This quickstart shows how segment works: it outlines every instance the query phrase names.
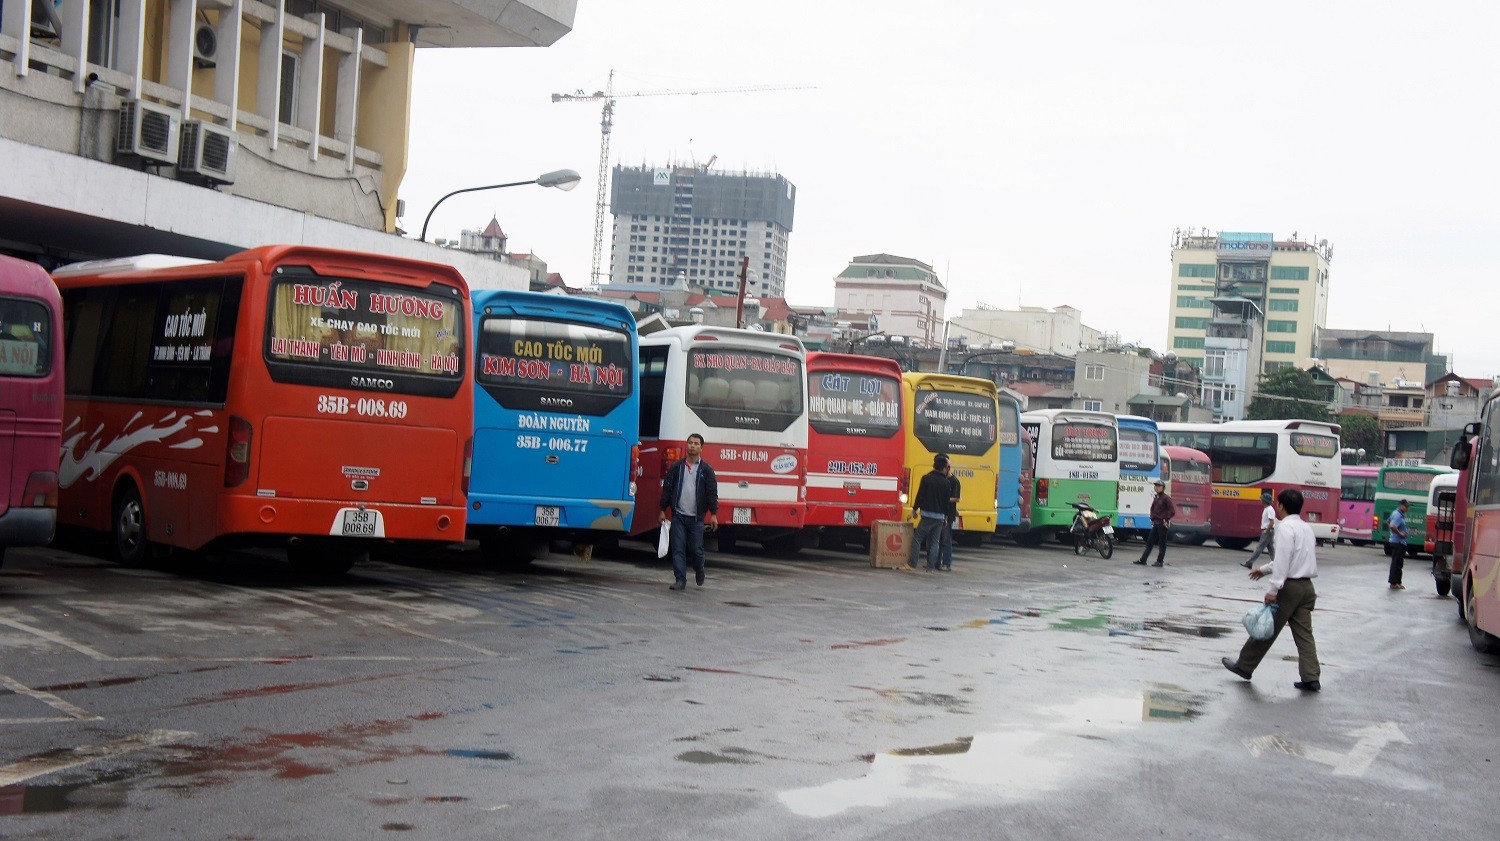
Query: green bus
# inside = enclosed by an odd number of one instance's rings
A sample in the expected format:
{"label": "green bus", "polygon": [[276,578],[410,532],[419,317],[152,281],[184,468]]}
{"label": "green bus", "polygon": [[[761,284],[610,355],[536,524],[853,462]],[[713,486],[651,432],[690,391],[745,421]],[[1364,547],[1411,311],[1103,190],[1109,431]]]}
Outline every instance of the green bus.
{"label": "green bus", "polygon": [[1386,554],[1390,555],[1388,519],[1401,500],[1407,500],[1409,507],[1406,516],[1408,555],[1414,555],[1424,550],[1428,493],[1431,483],[1439,475],[1455,472],[1450,467],[1432,464],[1408,463],[1404,460],[1390,460],[1380,469],[1375,490],[1371,540],[1381,544]]}
{"label": "green bus", "polygon": [[1118,513],[1118,485],[1120,478],[1119,435],[1117,419],[1113,414],[1095,411],[1061,409],[1029,411],[1021,415],[1021,425],[1031,436],[1034,460],[1034,484],[1031,507],[1031,530],[1015,539],[1024,545],[1038,545],[1049,535],[1066,537],[1075,513],[1072,503],[1076,501],[1091,505],[1100,516],[1111,519]]}

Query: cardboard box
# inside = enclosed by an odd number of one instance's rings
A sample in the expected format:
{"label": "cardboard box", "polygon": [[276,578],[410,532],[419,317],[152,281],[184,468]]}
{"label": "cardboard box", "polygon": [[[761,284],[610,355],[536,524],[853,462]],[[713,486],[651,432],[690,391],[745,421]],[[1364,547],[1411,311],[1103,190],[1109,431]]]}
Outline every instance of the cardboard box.
{"label": "cardboard box", "polygon": [[907,566],[915,530],[911,523],[902,521],[882,521],[874,521],[871,528],[870,549],[871,566],[879,568],[898,568]]}

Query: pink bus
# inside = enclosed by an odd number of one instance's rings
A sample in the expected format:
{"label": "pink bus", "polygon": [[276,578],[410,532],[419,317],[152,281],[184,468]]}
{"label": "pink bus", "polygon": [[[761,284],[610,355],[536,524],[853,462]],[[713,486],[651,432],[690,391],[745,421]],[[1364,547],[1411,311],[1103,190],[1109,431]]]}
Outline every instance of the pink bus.
{"label": "pink bus", "polygon": [[1374,503],[1380,469],[1378,465],[1344,465],[1341,469],[1342,479],[1339,510],[1340,537],[1355,546],[1365,546],[1371,542],[1374,522]]}
{"label": "pink bus", "polygon": [[47,273],[36,264],[0,255],[0,484],[0,564],[8,547],[43,545],[51,541],[56,524],[63,402],[63,375],[60,294]]}

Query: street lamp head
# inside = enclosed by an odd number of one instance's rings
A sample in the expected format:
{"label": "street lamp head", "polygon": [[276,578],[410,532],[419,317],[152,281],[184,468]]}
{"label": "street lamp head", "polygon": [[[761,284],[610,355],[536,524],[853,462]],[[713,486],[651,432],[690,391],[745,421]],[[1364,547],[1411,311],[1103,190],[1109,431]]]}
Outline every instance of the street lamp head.
{"label": "street lamp head", "polygon": [[537,184],[544,187],[553,187],[565,191],[569,191],[575,188],[581,181],[581,176],[577,171],[570,169],[563,169],[545,173],[536,180]]}

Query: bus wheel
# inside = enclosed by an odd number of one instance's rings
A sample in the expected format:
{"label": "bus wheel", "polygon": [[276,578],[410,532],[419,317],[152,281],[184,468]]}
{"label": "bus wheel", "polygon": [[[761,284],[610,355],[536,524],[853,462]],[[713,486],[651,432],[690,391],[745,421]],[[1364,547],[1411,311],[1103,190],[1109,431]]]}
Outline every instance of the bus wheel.
{"label": "bus wheel", "polygon": [[114,549],[117,560],[125,566],[138,566],[144,563],[151,557],[152,547],[146,536],[143,505],[139,492],[133,484],[127,484],[120,493],[115,504],[113,520]]}
{"label": "bus wheel", "polygon": [[1243,538],[1215,537],[1215,541],[1220,547],[1236,551],[1245,549],[1251,542],[1248,538]]}
{"label": "bus wheel", "polygon": [[1462,577],[1456,585],[1455,598],[1457,605],[1458,618],[1461,622],[1467,624],[1466,601],[1467,601],[1466,590]]}
{"label": "bus wheel", "polygon": [[317,577],[335,577],[347,574],[355,564],[368,560],[369,549],[357,543],[341,541],[302,539],[289,544],[286,550],[289,563],[297,573]]}
{"label": "bus wheel", "polygon": [[762,544],[763,548],[770,552],[786,557],[791,557],[800,553],[802,547],[798,541],[798,537],[795,533],[765,540]]}

